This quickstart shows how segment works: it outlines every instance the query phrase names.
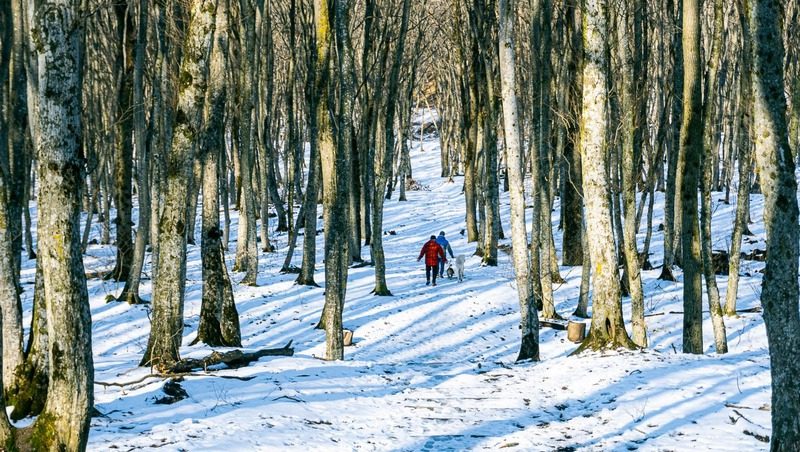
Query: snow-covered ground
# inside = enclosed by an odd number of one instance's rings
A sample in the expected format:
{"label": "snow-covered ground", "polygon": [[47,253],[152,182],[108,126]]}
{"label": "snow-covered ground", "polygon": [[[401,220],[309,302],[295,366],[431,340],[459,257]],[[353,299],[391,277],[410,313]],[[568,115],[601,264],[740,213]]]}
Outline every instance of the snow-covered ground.
{"label": "snow-covered ground", "polygon": [[[169,406],[153,403],[162,395],[163,380],[155,377],[122,387],[99,384],[133,382],[151,371],[137,366],[149,336],[149,307],[106,302],[107,295],[118,295],[122,285],[93,278],[88,282],[93,318],[93,343],[96,373],[95,402],[103,416],[92,419],[89,450],[229,451],[398,450],[766,450],[769,445],[759,438],[770,434],[770,377],[766,338],[761,313],[747,313],[725,320],[731,352],[721,356],[714,354],[711,323],[707,313],[704,324],[705,355],[681,354],[682,285],[657,280],[658,270],[644,272],[647,324],[651,347],[642,351],[616,351],[568,356],[577,346],[566,340],[566,332],[545,328],[541,332],[541,363],[514,363],[519,344],[519,313],[510,258],[501,252],[498,267],[483,267],[460,232],[464,227],[464,204],[460,176],[452,184],[440,177],[438,145],[428,141],[422,153],[416,141],[412,153],[413,177],[429,190],[408,192],[408,202],[387,201],[384,224],[384,240],[391,297],[373,297],[373,268],[351,268],[343,324],[354,331],[355,344],[345,349],[345,361],[327,362],[319,358],[324,354],[324,332],[313,329],[321,313],[324,289],[293,285],[294,275],[278,275],[287,241],[286,234],[272,234],[279,252],[260,255],[259,288],[236,285],[243,275],[233,274],[244,348],[251,350],[294,342],[295,356],[263,358],[247,367],[186,377],[182,384],[190,397]],[[424,267],[415,260],[425,239],[444,229],[456,254],[467,254],[465,282],[446,279],[436,287],[425,287]],[[190,346],[199,321],[201,285],[200,246],[189,246],[183,357],[201,357],[210,351],[204,346]],[[581,268],[561,267],[566,283],[554,287],[558,312],[566,317],[576,308]],[[757,307],[762,263],[743,260],[739,307]],[[719,203],[714,195],[715,249],[728,249],[735,206]],[[114,247],[92,245],[86,255],[87,272],[113,268]],[[33,293],[34,262],[25,261],[23,298],[28,324]],[[753,195],[753,231],[763,240],[760,197]],[[654,231],[652,264],[660,265],[662,233]],[[503,228],[509,234],[507,193],[502,195]],[[663,215],[663,196],[656,201],[656,226]],[[318,263],[316,279],[324,288],[324,266]],[[149,299],[150,280],[143,281],[142,294]],[[717,277],[724,299],[726,277]],[[236,243],[230,243],[229,269]],[[629,314],[629,300],[624,298],[626,318]],[[221,376],[253,377],[246,381]],[[323,256],[320,236],[317,257]]]}

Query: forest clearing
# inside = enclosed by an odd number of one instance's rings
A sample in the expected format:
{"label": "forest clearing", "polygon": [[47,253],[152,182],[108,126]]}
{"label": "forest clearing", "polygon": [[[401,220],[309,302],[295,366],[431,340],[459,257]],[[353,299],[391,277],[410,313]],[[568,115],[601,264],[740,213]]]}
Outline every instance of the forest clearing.
{"label": "forest clearing", "polygon": [[[323,289],[295,285],[295,275],[277,275],[286,245],[287,234],[274,234],[275,254],[267,254],[260,262],[258,288],[237,284],[244,274],[232,273],[242,332],[242,344],[246,350],[281,346],[293,339],[294,357],[268,357],[237,370],[216,370],[185,377],[181,383],[189,397],[169,406],[156,401],[164,396],[164,378],[152,378],[118,388],[101,384],[135,382],[152,371],[137,366],[147,342],[150,306],[105,302],[124,285],[89,278],[95,364],[95,407],[104,415],[92,419],[88,450],[498,450],[585,450],[764,450],[769,445],[758,439],[769,436],[769,362],[761,313],[751,312],[727,320],[729,354],[715,355],[710,317],[704,313],[705,349],[701,357],[681,353],[681,282],[658,281],[659,269],[643,272],[650,349],[642,351],[612,351],[569,356],[577,347],[560,330],[541,328],[541,362],[514,364],[518,348],[518,310],[512,264],[507,253],[500,252],[498,267],[481,267],[479,257],[468,258],[464,283],[446,279],[436,287],[425,287],[424,267],[414,259],[428,235],[445,230],[456,253],[471,254],[474,246],[458,233],[464,226],[460,176],[452,184],[438,176],[438,144],[433,140],[411,150],[415,179],[424,190],[407,192],[408,202],[387,201],[385,226],[397,235],[386,235],[387,280],[394,297],[374,297],[372,268],[350,268],[343,324],[354,333],[354,345],[345,349],[345,361],[324,362],[325,336],[316,326],[324,303]],[[202,277],[199,246],[190,246],[187,255],[187,284],[181,357],[205,357],[211,349],[201,345],[188,346],[195,337],[200,314]],[[576,309],[581,277],[580,267],[561,267],[566,283],[553,288],[557,312],[566,317]],[[744,311],[757,306],[762,262],[743,262],[739,307]],[[107,270],[114,266],[114,246],[90,245],[86,254],[87,272]],[[733,206],[715,202],[715,246],[724,247],[731,231]],[[756,235],[745,244],[745,253],[765,245],[757,220],[751,227]],[[23,285],[33,285],[35,261],[26,261]],[[659,265],[661,233],[653,234],[653,265]],[[760,218],[761,198],[752,195],[753,219]],[[323,264],[316,265],[316,280],[324,287]],[[142,281],[142,294],[149,298],[151,281]],[[500,215],[507,217],[508,199],[503,195]],[[22,300],[29,316],[31,291]],[[625,318],[629,318],[629,299],[623,299]],[[233,264],[233,245],[226,261]],[[558,216],[552,222],[557,235]],[[243,381],[221,376],[249,378]]]}

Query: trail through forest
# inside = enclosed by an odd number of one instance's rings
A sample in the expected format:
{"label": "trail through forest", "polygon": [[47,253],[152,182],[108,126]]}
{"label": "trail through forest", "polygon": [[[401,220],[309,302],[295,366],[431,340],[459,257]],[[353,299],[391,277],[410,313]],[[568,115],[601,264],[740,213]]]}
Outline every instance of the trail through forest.
{"label": "trail through forest", "polygon": [[[314,329],[323,308],[323,289],[294,285],[295,274],[278,275],[287,242],[286,233],[271,234],[277,253],[261,254],[257,288],[238,284],[244,274],[232,273],[245,350],[280,346],[293,339],[295,356],[264,358],[244,368],[200,371],[179,382],[188,397],[173,404],[162,404],[165,380],[146,377],[151,369],[136,367],[146,347],[149,329],[149,306],[107,302],[123,285],[95,278],[89,279],[95,367],[95,405],[100,414],[92,420],[88,450],[192,450],[498,450],[766,450],[770,429],[769,357],[761,313],[748,311],[726,321],[730,354],[714,355],[711,320],[704,314],[704,356],[681,354],[681,284],[657,280],[662,256],[662,232],[654,232],[651,261],[657,269],[643,272],[650,349],[642,351],[619,351],[568,356],[577,346],[567,341],[565,331],[541,329],[541,363],[514,363],[519,346],[519,312],[510,257],[501,251],[498,267],[483,267],[463,234],[464,205],[461,176],[450,182],[440,176],[438,140],[412,146],[413,177],[421,189],[407,192],[408,201],[387,200],[384,221],[389,297],[373,296],[374,276],[372,267],[350,268],[343,325],[354,332],[354,345],[346,348],[344,361],[324,362],[324,331]],[[444,278],[437,287],[425,287],[424,266],[415,260],[425,239],[444,230],[455,253],[467,256],[465,282]],[[198,328],[202,284],[199,246],[189,246],[182,357],[203,357],[211,351],[203,345],[189,346]],[[561,267],[566,283],[554,287],[557,311],[566,318],[576,308],[581,276],[581,267]],[[762,262],[743,261],[738,308],[745,310],[758,306]],[[721,195],[714,196],[714,249],[727,249],[736,205],[717,202]],[[114,246],[90,245],[85,260],[87,272],[99,274],[114,267]],[[764,246],[760,196],[752,195],[754,237],[745,238],[743,252]],[[30,325],[35,261],[25,260],[23,273],[25,324]],[[141,294],[149,299],[151,266],[148,255]],[[501,218],[508,219],[508,193],[501,193]],[[663,196],[656,200],[655,218],[663,218]],[[324,265],[318,262],[316,279],[324,288]],[[231,268],[236,242],[232,242],[226,257]],[[629,298],[623,298],[626,319],[630,318]],[[558,226],[558,202],[551,221]],[[726,277],[717,276],[723,292]],[[323,256],[320,234],[317,256]],[[562,242],[555,227],[557,247]],[[119,387],[104,383],[131,383]],[[361,253],[368,260],[368,246]]]}

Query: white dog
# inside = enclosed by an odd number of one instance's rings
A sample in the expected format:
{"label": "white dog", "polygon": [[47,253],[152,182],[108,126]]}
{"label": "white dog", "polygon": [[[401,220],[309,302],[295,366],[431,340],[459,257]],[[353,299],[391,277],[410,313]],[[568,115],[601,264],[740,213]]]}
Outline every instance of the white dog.
{"label": "white dog", "polygon": [[459,254],[461,255],[456,256],[455,261],[456,272],[460,283],[463,280],[464,276],[464,271],[465,257],[463,254]]}

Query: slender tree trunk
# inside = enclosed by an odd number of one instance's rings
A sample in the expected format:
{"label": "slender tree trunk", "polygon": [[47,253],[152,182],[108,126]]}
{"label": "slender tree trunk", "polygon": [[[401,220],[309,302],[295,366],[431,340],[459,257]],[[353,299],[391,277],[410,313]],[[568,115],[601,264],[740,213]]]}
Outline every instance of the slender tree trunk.
{"label": "slender tree trunk", "polygon": [[514,0],[499,0],[499,64],[506,150],[508,162],[509,192],[511,200],[512,253],[521,313],[520,327],[521,331],[521,344],[517,360],[539,360],[539,322],[530,277],[530,262],[525,221],[524,177],[516,91],[516,61],[514,49],[515,32],[514,25],[517,14],[517,6]]}
{"label": "slender tree trunk", "polygon": [[342,323],[342,316],[346,291],[349,259],[348,212],[348,192],[350,172],[349,151],[345,146],[344,134],[350,133],[344,121],[349,121],[351,104],[342,97],[346,94],[342,82],[345,75],[344,46],[348,39],[347,26],[350,3],[346,0],[333,0],[332,17],[328,16],[328,0],[314,0],[319,54],[323,55],[334,48],[329,45],[335,32],[336,56],[330,59],[337,64],[329,86],[339,86],[338,107],[335,116],[338,126],[336,132],[338,140],[334,141],[334,133],[328,112],[334,98],[333,93],[324,91],[319,107],[320,149],[323,185],[326,291],[322,322],[326,333],[326,360],[342,360],[344,355]]}
{"label": "slender tree trunk", "polygon": [[704,135],[704,150],[701,160],[702,169],[701,186],[701,243],[703,274],[706,284],[707,294],[715,340],[715,348],[717,353],[727,353],[727,340],[720,297],[713,263],[711,227],[712,219],[712,208],[711,193],[713,184],[714,162],[717,152],[714,146],[714,135],[717,128],[713,125],[715,97],[719,83],[717,75],[717,69],[720,63],[723,27],[723,11],[722,0],[715,0],[714,7],[715,11],[713,45],[706,76]]}
{"label": "slender tree trunk", "polygon": [[393,160],[396,139],[394,126],[396,114],[396,106],[400,92],[400,76],[405,48],[405,43],[408,27],[411,0],[404,0],[399,33],[396,41],[391,69],[389,75],[386,99],[386,112],[384,129],[385,137],[384,147],[376,150],[373,207],[372,224],[372,239],[371,243],[375,270],[375,287],[373,291],[376,295],[386,296],[391,294],[386,283],[385,273],[386,269],[382,239],[383,223],[383,210],[384,198],[381,194],[385,191]]}
{"label": "slender tree trunk", "polygon": [[[672,271],[672,267],[675,262],[676,254],[676,241],[680,238],[681,224],[676,220],[678,214],[681,210],[679,202],[680,198],[677,193],[681,186],[680,180],[681,176],[679,169],[679,138],[675,137],[676,124],[681,121],[681,102],[678,96],[682,95],[684,81],[683,77],[682,28],[676,26],[671,41],[673,52],[673,69],[672,73],[673,89],[667,107],[671,110],[673,134],[667,140],[669,144],[667,155],[668,161],[665,200],[664,243],[664,261],[659,279],[671,281],[675,281]],[[667,0],[668,15],[672,15],[674,10],[673,1]],[[677,16],[681,17],[681,10],[679,6]]]}
{"label": "slender tree trunk", "polygon": [[578,304],[573,314],[575,316],[582,318],[589,318],[588,311],[591,270],[589,248],[587,242],[585,222],[583,226],[582,237],[583,255],[581,280],[579,298]]}
{"label": "slender tree trunk", "polygon": [[563,230],[562,261],[564,266],[572,266],[581,265],[584,254],[582,247],[583,213],[579,129],[579,123],[578,119],[581,109],[581,90],[582,78],[579,70],[582,56],[581,29],[581,8],[572,2],[567,2],[566,6],[567,28],[570,46],[568,50],[567,72],[568,82],[567,103],[569,112],[567,120],[563,165],[565,165],[562,195],[562,200],[563,215],[562,220]]}
{"label": "slender tree trunk", "polygon": [[242,18],[241,31],[242,48],[241,65],[241,110],[239,134],[239,181],[241,190],[236,259],[233,270],[246,273],[241,283],[252,286],[257,285],[258,261],[256,218],[256,200],[254,195],[255,187],[253,181],[255,166],[255,129],[254,118],[256,107],[256,29],[256,6],[253,0],[240,0],[240,9]]}
{"label": "slender tree trunk", "polygon": [[118,34],[118,46],[115,65],[118,79],[116,130],[116,146],[114,150],[114,201],[117,215],[115,219],[117,256],[115,267],[107,277],[119,281],[127,281],[131,271],[133,254],[132,229],[132,187],[133,143],[132,139],[133,119],[131,112],[133,105],[133,51],[135,43],[131,13],[128,3],[124,1],[115,2],[114,8],[116,17]]}
{"label": "slender tree trunk", "polygon": [[144,111],[144,70],[149,12],[149,0],[139,0],[139,12],[137,29],[133,78],[133,125],[135,136],[134,144],[137,162],[137,193],[139,205],[136,235],[133,252],[131,272],[123,290],[118,299],[133,304],[140,303],[139,288],[149,234],[151,206],[150,204],[149,163],[146,123]]}
{"label": "slender tree trunk", "polygon": [[[24,11],[25,7],[21,0],[10,0],[13,32],[10,49],[8,114],[9,136],[8,170],[10,185],[13,189],[8,192],[9,229],[11,234],[14,269],[18,285],[21,267],[21,256],[23,232],[22,225],[22,216],[28,209],[28,198],[25,188],[30,186],[29,179],[31,160],[29,129],[29,115],[26,85],[28,82],[25,68],[26,46]],[[17,315],[12,313],[10,317],[3,317],[3,321],[14,323]],[[15,346],[11,344],[11,355],[15,353]],[[5,349],[4,356],[10,356]]]}
{"label": "slender tree trunk", "polygon": [[[306,111],[309,147],[309,160],[307,174],[307,185],[301,211],[303,215],[303,226],[304,232],[302,265],[296,283],[301,285],[318,286],[315,279],[318,202],[320,179],[319,171],[321,160],[321,126],[329,124],[329,120],[321,115],[327,115],[327,105],[323,105],[323,93],[326,93],[329,74],[329,58],[330,36],[324,33],[315,37],[316,52],[310,52],[308,59],[309,72],[307,76],[305,87],[306,100]],[[323,4],[314,3],[315,20],[319,22],[319,26],[328,27],[330,24],[327,12],[321,17],[322,11],[327,11],[328,0],[322,0]],[[322,118],[325,122],[321,123]]]}
{"label": "slender tree trunk", "polygon": [[[644,297],[637,241],[636,203],[637,157],[641,154],[641,150],[637,150],[637,129],[644,126],[638,121],[645,119],[637,116],[636,82],[644,75],[638,72],[635,51],[636,47],[630,38],[635,12],[628,9],[617,17],[618,46],[621,53],[621,77],[622,131],[621,162],[622,198],[624,221],[622,246],[625,262],[625,271],[627,286],[631,299],[633,342],[640,347],[646,347],[648,342],[644,313]],[[627,8],[637,8],[637,4],[629,2]],[[627,26],[630,20],[631,26]]]}
{"label": "slender tree trunk", "polygon": [[741,256],[740,255],[743,232],[746,227],[749,192],[749,178],[752,166],[752,160],[751,151],[747,145],[739,149],[740,154],[739,161],[739,184],[737,190],[737,200],[736,211],[729,255],[729,269],[726,295],[725,314],[731,317],[737,316],[736,309],[737,304],[739,276]]}
{"label": "slender tree trunk", "polygon": [[679,168],[679,173],[683,175],[681,188],[682,222],[682,261],[684,271],[683,300],[684,309],[683,324],[683,352],[689,353],[703,354],[702,319],[702,267],[698,218],[698,192],[699,172],[703,141],[701,80],[700,29],[701,8],[699,0],[683,0],[683,40],[684,70],[683,119],[681,129],[681,144],[682,164]]}
{"label": "slender tree trunk", "polygon": [[470,243],[478,241],[479,237],[476,212],[478,193],[476,193],[477,175],[477,170],[476,166],[478,141],[477,106],[478,100],[474,84],[470,79],[469,86],[466,90],[469,94],[469,111],[467,114],[468,121],[466,134],[467,138],[466,143],[464,160],[465,164],[464,185],[466,212],[465,221],[466,225],[467,241]]}

